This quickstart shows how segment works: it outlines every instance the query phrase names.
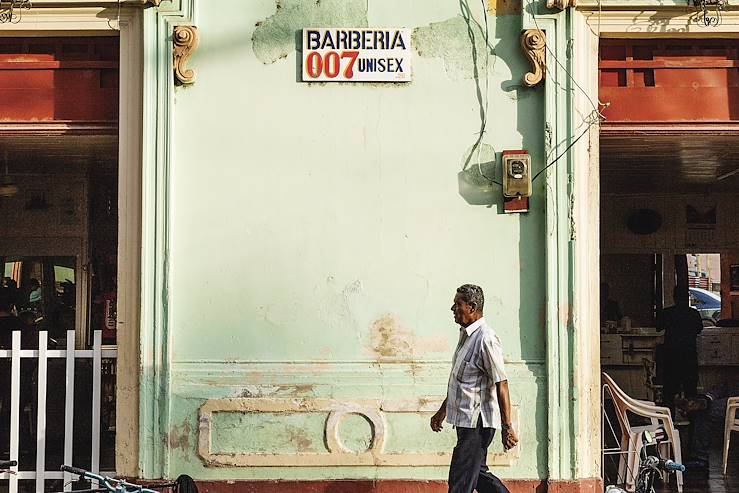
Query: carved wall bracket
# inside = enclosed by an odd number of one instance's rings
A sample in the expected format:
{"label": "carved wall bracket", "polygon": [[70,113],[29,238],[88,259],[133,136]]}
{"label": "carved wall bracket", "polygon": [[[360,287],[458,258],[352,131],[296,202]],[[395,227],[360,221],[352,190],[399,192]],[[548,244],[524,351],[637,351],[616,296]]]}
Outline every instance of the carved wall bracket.
{"label": "carved wall bracket", "polygon": [[195,82],[196,74],[193,69],[187,68],[187,64],[197,48],[199,43],[199,37],[197,27],[193,26],[180,25],[174,28],[173,39],[174,46],[173,49],[173,66],[175,79],[175,83],[179,85],[189,85]]}
{"label": "carved wall bracket", "polygon": [[552,8],[563,10],[570,7],[575,7],[577,4],[577,0],[547,0],[547,7],[551,9]]}
{"label": "carved wall bracket", "polygon": [[161,5],[162,0],[139,0],[140,4],[144,7],[157,7]]}
{"label": "carved wall bracket", "polygon": [[534,87],[544,79],[546,70],[546,58],[545,54],[546,46],[546,37],[544,31],[536,29],[530,29],[523,32],[521,39],[521,45],[525,55],[531,63],[533,70],[525,74],[523,78],[524,84],[529,87]]}

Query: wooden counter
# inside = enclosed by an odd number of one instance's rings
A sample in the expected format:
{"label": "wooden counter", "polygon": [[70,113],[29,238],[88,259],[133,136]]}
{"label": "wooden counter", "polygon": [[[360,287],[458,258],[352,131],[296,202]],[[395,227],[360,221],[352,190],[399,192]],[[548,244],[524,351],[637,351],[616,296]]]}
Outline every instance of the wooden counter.
{"label": "wooden counter", "polygon": [[[656,328],[633,328],[627,333],[607,334],[601,332],[601,370],[608,372],[626,392],[636,398],[647,399],[651,397],[646,386],[646,371],[644,363],[645,358],[652,365],[656,346],[663,342],[663,336],[657,333]],[[739,379],[739,328],[729,328],[707,327],[699,335],[697,341],[699,372],[699,389],[706,390],[724,381]]]}

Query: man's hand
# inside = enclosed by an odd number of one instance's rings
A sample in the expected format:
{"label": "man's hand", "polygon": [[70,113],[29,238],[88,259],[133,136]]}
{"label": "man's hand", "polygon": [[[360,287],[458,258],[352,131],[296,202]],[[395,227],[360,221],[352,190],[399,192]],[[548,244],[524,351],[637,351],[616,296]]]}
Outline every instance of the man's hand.
{"label": "man's hand", "polygon": [[515,432],[512,427],[508,427],[503,429],[501,435],[502,439],[502,443],[506,451],[514,447],[518,444],[519,440]]}
{"label": "man's hand", "polygon": [[442,404],[442,407],[431,417],[430,424],[431,428],[434,432],[438,432],[442,431],[443,427],[443,423],[446,416],[446,406]]}

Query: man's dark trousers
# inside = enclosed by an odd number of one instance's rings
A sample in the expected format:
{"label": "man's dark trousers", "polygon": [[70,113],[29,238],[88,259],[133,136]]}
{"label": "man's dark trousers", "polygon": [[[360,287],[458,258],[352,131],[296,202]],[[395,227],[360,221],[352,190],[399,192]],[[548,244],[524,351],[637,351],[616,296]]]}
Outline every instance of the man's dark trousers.
{"label": "man's dark trousers", "polygon": [[510,493],[506,486],[495,476],[489,472],[486,462],[488,448],[495,434],[495,428],[483,428],[481,417],[476,428],[457,427],[457,444],[453,451],[449,475],[449,493],[472,493],[474,489],[479,493]]}
{"label": "man's dark trousers", "polygon": [[670,409],[674,417],[675,413],[675,395],[683,390],[686,398],[692,398],[697,395],[698,373],[697,350],[673,350],[667,350],[665,358],[664,391],[664,405]]}

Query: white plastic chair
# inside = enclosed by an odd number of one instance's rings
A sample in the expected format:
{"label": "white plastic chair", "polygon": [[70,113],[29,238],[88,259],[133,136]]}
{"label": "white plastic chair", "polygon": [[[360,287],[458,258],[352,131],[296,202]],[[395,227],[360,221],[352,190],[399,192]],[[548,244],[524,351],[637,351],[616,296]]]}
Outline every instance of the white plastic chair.
{"label": "white plastic chair", "polygon": [[727,402],[727,406],[725,422],[723,455],[723,475],[727,475],[728,452],[729,452],[731,433],[733,431],[739,431],[739,417],[737,417],[737,411],[739,411],[739,397],[730,397]]}
{"label": "white plastic chair", "polygon": [[656,384],[656,365],[654,359],[642,358],[643,365],[645,372],[645,385],[650,392],[652,401],[661,401],[663,393],[663,385]]}
{"label": "white plastic chair", "polygon": [[[667,439],[660,442],[660,452],[664,458],[668,457],[669,450],[672,449],[672,457],[676,462],[681,463],[681,448],[679,432],[674,426],[670,412],[668,408],[657,406],[652,402],[634,399],[626,394],[607,373],[602,372],[604,396],[607,389],[612,398],[621,430],[621,451],[619,465],[619,481],[623,478],[625,486],[628,491],[633,491],[640,460],[640,454],[642,446],[642,435],[644,431],[656,432],[658,430],[663,430]],[[629,412],[650,420],[650,424],[643,426],[632,426],[629,421],[628,414]],[[676,477],[678,493],[683,491],[683,477],[681,472],[676,472]]]}

